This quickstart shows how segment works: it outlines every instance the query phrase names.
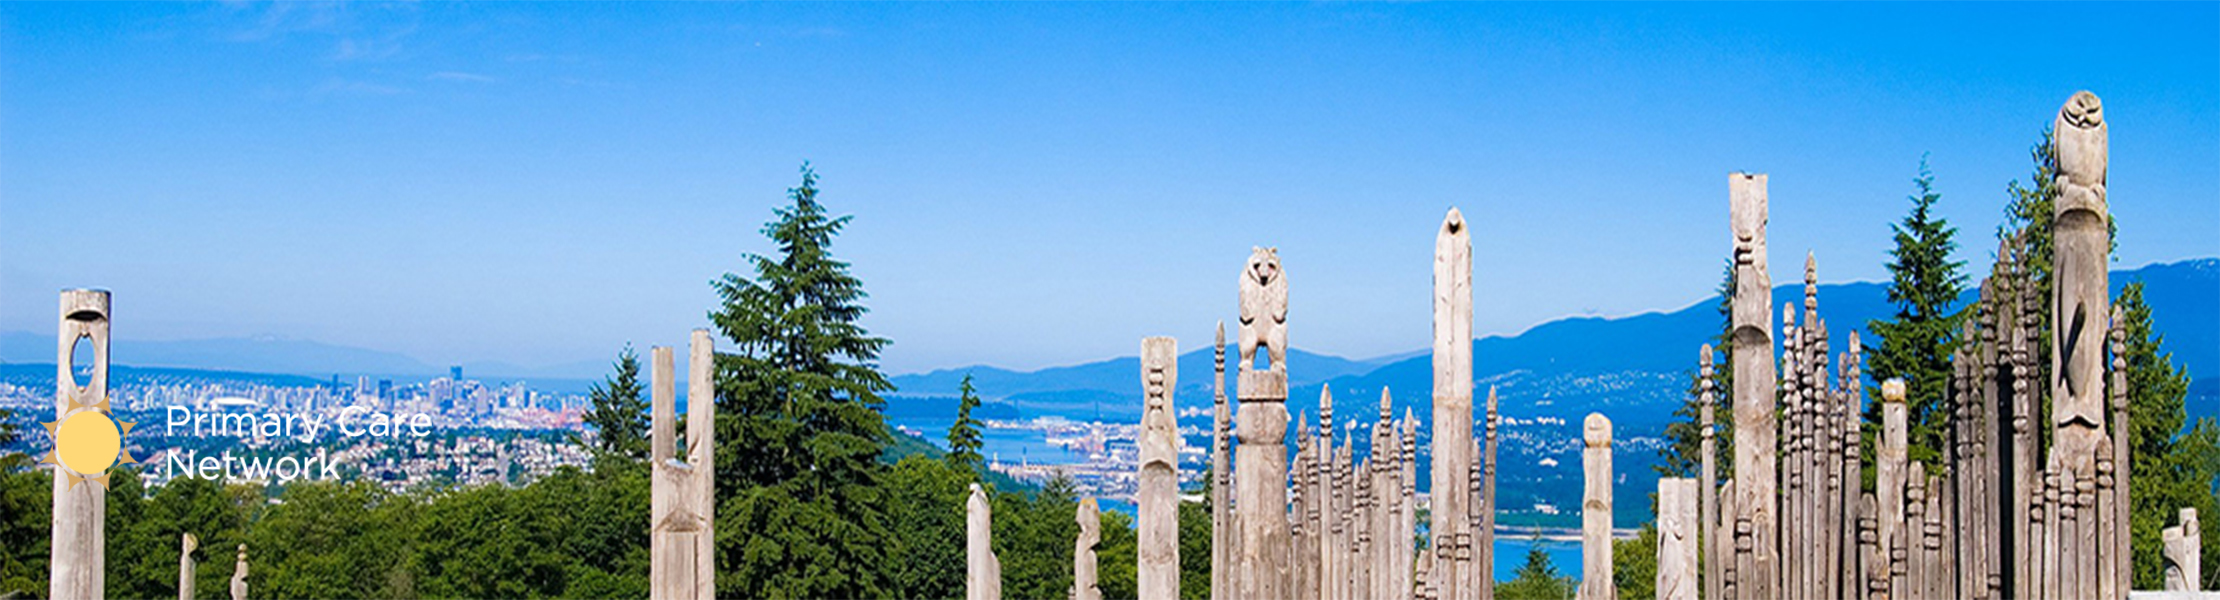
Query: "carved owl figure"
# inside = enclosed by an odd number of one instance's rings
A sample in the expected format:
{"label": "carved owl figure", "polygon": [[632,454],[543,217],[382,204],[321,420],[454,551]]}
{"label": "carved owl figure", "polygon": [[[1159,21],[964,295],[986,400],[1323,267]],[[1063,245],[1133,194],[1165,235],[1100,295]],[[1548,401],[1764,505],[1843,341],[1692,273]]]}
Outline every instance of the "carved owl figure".
{"label": "carved owl figure", "polygon": [[2054,151],[2061,181],[2072,185],[2100,190],[2105,186],[2108,166],[2108,129],[2104,116],[2101,101],[2095,94],[2087,91],[2076,92],[2062,107],[2054,123]]}
{"label": "carved owl figure", "polygon": [[1252,369],[1256,349],[1260,344],[1266,348],[1272,371],[1284,371],[1287,346],[1285,324],[1287,309],[1287,286],[1275,248],[1255,247],[1242,273],[1240,284],[1240,361],[1244,371]]}

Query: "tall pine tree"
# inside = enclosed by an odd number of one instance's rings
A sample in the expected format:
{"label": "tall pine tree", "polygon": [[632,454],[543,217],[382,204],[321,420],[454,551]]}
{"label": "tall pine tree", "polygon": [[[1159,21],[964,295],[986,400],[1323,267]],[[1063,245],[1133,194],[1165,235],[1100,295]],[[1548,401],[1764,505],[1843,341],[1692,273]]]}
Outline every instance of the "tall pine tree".
{"label": "tall pine tree", "polygon": [[948,433],[949,451],[943,456],[950,466],[968,474],[976,474],[983,466],[981,421],[972,416],[972,411],[982,403],[977,395],[972,375],[967,372],[959,387],[960,396],[957,416]]}
{"label": "tall pine tree", "polygon": [[875,597],[889,594],[893,584],[885,569],[888,528],[878,479],[885,469],[877,460],[888,439],[879,394],[893,388],[874,362],[889,340],[871,336],[858,322],[865,313],[863,284],[831,252],[831,243],[851,217],[831,217],[818,201],[817,176],[805,162],[800,185],[787,193],[791,204],[776,210],[777,218],[761,230],[778,246],[774,256],[748,255],[754,278],[729,273],[712,284],[724,302],[708,316],[732,346],[717,356],[718,426],[717,487],[725,499],[718,508],[718,594],[749,597]]}
{"label": "tall pine tree", "polygon": [[[1892,224],[1895,245],[1888,269],[1892,276],[1886,298],[1897,307],[1892,319],[1870,321],[1866,326],[1880,341],[1879,347],[1867,346],[1865,369],[1877,381],[1901,378],[1907,382],[1909,456],[1913,460],[1936,463],[1946,442],[1949,414],[1947,405],[1952,356],[1961,341],[1957,339],[1965,312],[1957,303],[1967,284],[1962,261],[1950,260],[1956,248],[1955,229],[1933,211],[1941,196],[1933,189],[1934,178],[1923,156],[1915,183],[1918,192],[1909,198],[1913,208],[1900,224]],[[1879,402],[1868,402],[1865,417],[1869,431],[1879,429]]]}
{"label": "tall pine tree", "polygon": [[628,343],[613,365],[614,373],[603,382],[593,384],[589,390],[591,406],[583,417],[585,423],[594,427],[598,433],[597,449],[603,452],[636,460],[645,460],[649,447],[647,436],[649,417],[639,378],[639,360],[633,349]]}
{"label": "tall pine tree", "polygon": [[[2185,370],[2173,364],[2171,353],[2162,351],[2163,337],[2153,328],[2151,308],[2144,302],[2142,282],[2128,283],[2114,301],[2122,316],[2131,426],[2131,539],[2134,588],[2159,590],[2161,583],[2160,529],[2174,525],[2179,508],[2195,508],[2200,516],[2220,513],[2220,426],[2210,417],[2187,423],[2185,401],[2190,379]],[[2203,518],[2204,581],[2201,590],[2220,586],[2220,519]]]}

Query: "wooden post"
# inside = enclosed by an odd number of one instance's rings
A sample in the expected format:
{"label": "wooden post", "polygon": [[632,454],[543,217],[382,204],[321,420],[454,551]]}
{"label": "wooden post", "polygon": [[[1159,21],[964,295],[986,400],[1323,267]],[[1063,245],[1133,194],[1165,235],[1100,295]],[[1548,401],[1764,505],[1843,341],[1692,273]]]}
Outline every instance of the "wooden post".
{"label": "wooden post", "polygon": [[1288,593],[1302,600],[1316,600],[1319,596],[1319,531],[1316,527],[1316,514],[1312,510],[1319,492],[1316,488],[1316,455],[1319,451],[1310,432],[1310,416],[1296,416],[1294,423],[1294,463],[1290,468],[1290,477],[1295,482],[1288,487],[1288,507],[1294,508],[1294,518],[1288,525],[1288,538],[1294,541],[1294,578],[1288,582]]}
{"label": "wooden post", "polygon": [[1177,386],[1177,340],[1170,337],[1151,337],[1143,339],[1141,354],[1144,410],[1140,425],[1138,486],[1137,577],[1139,597],[1144,600],[1171,600],[1179,597],[1178,454],[1181,440],[1175,418],[1174,391]]}
{"label": "wooden post", "polygon": [[1854,329],[1848,337],[1848,357],[1845,361],[1844,383],[1840,409],[1843,421],[1838,446],[1840,454],[1835,466],[1843,483],[1840,490],[1841,526],[1838,544],[1840,600],[1855,600],[1861,593],[1859,544],[1856,512],[1860,507],[1862,472],[1860,458],[1860,433],[1858,409],[1864,398],[1862,386],[1862,344]]}
{"label": "wooden post", "polygon": [[1903,554],[1905,576],[1896,581],[1890,597],[1908,600],[1930,600],[1925,594],[1927,580],[1930,575],[1925,552],[1927,530],[1924,526],[1928,507],[1925,463],[1911,462],[1909,466],[1909,474],[1905,482],[1905,502],[1904,521],[1897,530],[1904,540],[1902,547],[1894,550]]}
{"label": "wooden post", "polygon": [[1324,450],[1319,457],[1319,510],[1319,533],[1315,533],[1319,541],[1319,597],[1328,600],[1342,600],[1339,579],[1341,563],[1341,508],[1341,453],[1334,452],[1334,388],[1322,386],[1319,390],[1319,427]]}
{"label": "wooden post", "polygon": [[1000,563],[992,548],[991,505],[981,487],[975,482],[969,485],[969,493],[966,504],[966,551],[967,557],[966,600],[999,600],[1001,596]]}
{"label": "wooden post", "polygon": [[[62,457],[60,440],[64,431],[104,431],[118,426],[109,416],[108,380],[111,294],[103,290],[72,289],[61,291],[58,341],[56,419],[45,426],[56,441],[55,450],[42,462],[54,465],[51,485],[50,574],[48,593],[53,598],[104,598],[105,546],[105,494],[110,464],[74,464]],[[80,340],[91,345],[92,363],[86,384],[79,387],[74,377],[73,349]],[[118,452],[124,462],[132,462],[121,440],[128,426],[116,430]]]}
{"label": "wooden post", "polygon": [[234,573],[230,581],[230,594],[233,600],[246,600],[248,595],[249,587],[247,580],[248,575],[247,546],[243,544],[238,544]]}
{"label": "wooden post", "polygon": [[1584,600],[1614,600],[1617,594],[1613,579],[1613,569],[1611,529],[1612,521],[1612,487],[1611,422],[1599,413],[1591,413],[1584,422],[1585,449],[1583,453],[1586,480],[1583,507],[1583,575],[1579,587],[1579,599]]}
{"label": "wooden post", "polygon": [[2201,529],[2195,509],[2186,507],[2179,510],[2177,526],[2162,529],[2161,552],[2165,563],[2163,588],[2168,591],[2198,591],[2201,587]]}
{"label": "wooden post", "polygon": [[1766,232],[1767,212],[1767,175],[1735,173],[1729,175],[1735,282],[1733,301],[1735,457],[1735,528],[1738,537],[1748,535],[1746,554],[1737,570],[1737,592],[1753,598],[1779,597],[1777,528],[1775,503],[1778,484],[1776,398],[1777,382],[1769,322],[1771,285],[1768,269]]}
{"label": "wooden post", "polygon": [[[1780,444],[1781,495],[1778,499],[1783,540],[1809,540],[1802,530],[1801,500],[1804,490],[1802,467],[1803,433],[1801,376],[1804,368],[1801,360],[1805,354],[1803,330],[1795,324],[1796,312],[1792,303],[1784,303],[1781,313],[1782,350],[1780,354],[1782,429]],[[1801,587],[1800,569],[1803,564],[1803,552],[1809,544],[1783,543],[1780,550],[1780,589],[1786,597],[1810,598]]]}
{"label": "wooden post", "polygon": [[1699,520],[1703,599],[1718,600],[1723,598],[1721,564],[1724,558],[1720,551],[1719,534],[1719,517],[1720,513],[1716,459],[1716,410],[1713,347],[1705,343],[1701,348],[1699,358],[1699,382],[1700,446],[1701,464],[1699,481],[1700,493]]}
{"label": "wooden post", "polygon": [[1493,556],[1497,511],[1496,478],[1499,416],[1497,387],[1491,384],[1486,401],[1485,444],[1482,465],[1482,476],[1477,485],[1481,488],[1481,501],[1476,505],[1479,512],[1480,526],[1475,533],[1477,541],[1477,564],[1475,568],[1479,575],[1479,592],[1476,596],[1481,600],[1493,600],[1495,579]]}
{"label": "wooden post", "polygon": [[1655,597],[1661,600],[1696,600],[1699,596],[1698,565],[1698,495],[1699,481],[1687,478],[1660,478],[1658,485],[1658,499]]}
{"label": "wooden post", "polygon": [[1402,486],[1400,514],[1401,522],[1397,528],[1398,537],[1396,541],[1399,558],[1400,588],[1393,597],[1408,598],[1415,593],[1417,580],[1424,578],[1416,573],[1424,568],[1415,548],[1416,531],[1415,466],[1416,421],[1411,408],[1406,407],[1400,449],[1401,482]]}
{"label": "wooden post", "polygon": [[[1292,557],[1287,511],[1285,431],[1289,420],[1285,404],[1287,393],[1287,282],[1275,249],[1255,248],[1240,275],[1240,356],[1238,449],[1235,464],[1241,528],[1241,598],[1280,598],[1287,597]],[[1255,360],[1261,350],[1270,364],[1260,370]]]}
{"label": "wooden post", "polygon": [[1097,559],[1096,548],[1100,540],[1100,515],[1097,500],[1091,496],[1080,501],[1075,512],[1075,520],[1080,530],[1074,545],[1073,572],[1073,586],[1069,600],[1101,600],[1101,592],[1097,584]]}
{"label": "wooden post", "polygon": [[695,329],[690,337],[687,448],[678,448],[675,427],[675,382],[673,349],[666,347],[651,347],[652,410],[651,419],[651,597],[662,599],[707,599],[715,596],[714,508],[714,347],[707,329]]}
{"label": "wooden post", "polygon": [[2106,599],[2119,600],[2126,598],[2131,583],[2130,508],[2131,450],[2134,431],[2128,413],[2129,407],[2124,322],[2121,309],[2115,305],[2110,316],[2109,338],[2112,352],[2110,396],[2112,408],[2111,448],[2112,487],[2117,499],[2104,501],[2104,512],[2111,518],[2106,530],[2109,540],[2105,548],[2110,557],[2103,566],[2111,572],[2110,580],[2114,582],[2113,591],[2103,594]]}
{"label": "wooden post", "polygon": [[1231,488],[1233,484],[1229,465],[1232,449],[1229,443],[1231,416],[1225,390],[1225,328],[1221,320],[1216,327],[1213,355],[1214,376],[1213,383],[1214,397],[1211,457],[1212,461],[1212,483],[1210,495],[1212,523],[1211,536],[1211,600],[1230,600],[1234,593],[1233,575],[1236,562],[1236,536],[1232,523]]}
{"label": "wooden post", "polygon": [[[1877,450],[1876,491],[1880,513],[1878,522],[1881,551],[1890,558],[1892,574],[1898,567],[1900,557],[1908,555],[1902,544],[1911,537],[1903,531],[1906,520],[1908,479],[1907,474],[1907,423],[1906,386],[1902,379],[1891,379],[1883,383],[1882,402],[1883,433]],[[1902,597],[1902,583],[1892,577],[1889,593],[1893,599]]]}
{"label": "wooden post", "polygon": [[181,552],[179,564],[178,596],[180,600],[193,600],[196,583],[195,563],[191,555],[198,547],[197,537],[190,533],[184,533],[181,537]]}
{"label": "wooden post", "polygon": [[[1471,245],[1466,221],[1457,209],[1451,208],[1438,231],[1433,266],[1432,446],[1431,493],[1431,532],[1438,545],[1447,540],[1471,539],[1469,481],[1472,464],[1472,354],[1474,338],[1472,334]],[[1472,566],[1459,560],[1459,564],[1437,565],[1433,572],[1444,581],[1442,594],[1450,600],[1471,600],[1477,596]]]}

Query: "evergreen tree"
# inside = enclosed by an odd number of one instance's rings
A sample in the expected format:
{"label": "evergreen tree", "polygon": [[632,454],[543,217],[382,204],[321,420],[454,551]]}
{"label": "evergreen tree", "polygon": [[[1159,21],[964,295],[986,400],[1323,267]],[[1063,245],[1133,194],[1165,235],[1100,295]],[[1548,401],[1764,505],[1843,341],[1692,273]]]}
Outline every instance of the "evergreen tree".
{"label": "evergreen tree", "polygon": [[0,596],[42,597],[46,595],[50,554],[51,484],[53,477],[49,472],[34,468],[34,459],[23,453],[0,454]]}
{"label": "evergreen tree", "polygon": [[[2005,221],[1998,228],[1998,239],[2021,251],[2020,266],[2027,271],[2035,297],[2046,300],[2046,308],[2036,311],[2040,329],[2029,342],[2034,356],[2033,381],[2048,381],[2050,377],[2050,357],[2052,353],[2051,316],[2047,303],[2052,291],[2053,236],[2052,228],[2057,192],[2054,181],[2058,173],[2051,128],[2046,127],[2029,153],[2033,166],[2028,185],[2016,180],[2008,183]],[[2036,386],[2035,391],[2042,415],[2048,415],[2048,386]],[[2037,428],[2047,440],[2048,428]]]}
{"label": "evergreen tree", "polygon": [[[1098,586],[1105,600],[1130,600],[1138,597],[1138,543],[1135,517],[1124,512],[1105,509],[1100,514],[1101,540],[1097,547]],[[1186,584],[1183,576],[1182,589],[1185,595]],[[1006,585],[1004,593],[1008,594],[1011,588]],[[1183,553],[1183,562],[1187,559]]]}
{"label": "evergreen tree", "polygon": [[1574,588],[1572,579],[1559,574],[1545,553],[1540,549],[1538,536],[1530,547],[1524,564],[1516,570],[1513,579],[1496,586],[1496,597],[1505,600],[1560,600],[1573,597]]}
{"label": "evergreen tree", "polygon": [[[1642,525],[1634,539],[1609,541],[1613,548],[1613,580],[1618,600],[1650,600],[1656,597],[1658,531],[1653,522]],[[1654,515],[1655,493],[1651,495]]]}
{"label": "evergreen tree", "polygon": [[[890,596],[902,598],[959,598],[963,596],[966,559],[965,536],[965,502],[968,498],[967,483],[975,480],[976,475],[922,455],[903,457],[891,470],[885,481],[889,501],[887,511],[892,533],[889,564],[893,571]],[[999,521],[1015,515],[997,515]]]}
{"label": "evergreen tree", "polygon": [[[2128,283],[2115,301],[2123,320],[2131,437],[2131,538],[2134,588],[2155,589],[2162,587],[2160,529],[2174,525],[2180,508],[2195,508],[2199,515],[2220,515],[2220,444],[2220,426],[2210,417],[2187,423],[2185,398],[2191,381],[2184,369],[2173,364],[2171,353],[2162,352],[2163,337],[2153,329],[2151,308],[2144,302],[2142,282]],[[2203,560],[2207,574],[2201,589],[2220,587],[2220,544],[2220,519],[2203,518]]]}
{"label": "evergreen tree", "polygon": [[[1000,563],[1004,595],[1013,598],[1053,598],[1066,596],[1071,587],[1074,544],[1079,529],[1076,519],[1077,493],[1072,479],[1060,474],[1044,484],[1041,490],[1030,494],[997,491],[992,494],[992,545]],[[1102,531],[1103,539],[1098,547],[1098,567],[1114,561],[1105,551],[1113,541],[1112,525],[1105,519]],[[1111,572],[1098,572],[1098,584],[1107,599],[1121,596],[1111,581]],[[1120,558],[1131,562],[1137,558]]]}
{"label": "evergreen tree", "polygon": [[891,594],[884,540],[889,538],[878,457],[889,439],[878,394],[893,388],[874,363],[888,340],[871,336],[858,322],[865,313],[863,284],[831,252],[830,244],[851,218],[830,216],[818,201],[817,176],[805,162],[800,186],[789,190],[790,205],[776,210],[777,218],[761,230],[778,245],[774,256],[748,255],[755,278],[728,273],[713,284],[723,303],[708,316],[732,346],[717,357],[718,423],[717,487],[725,498],[718,510],[718,594],[749,597],[876,597]]}
{"label": "evergreen tree", "polygon": [[593,384],[589,390],[591,406],[582,419],[599,432],[597,449],[603,452],[644,461],[649,451],[648,429],[649,423],[648,406],[639,381],[639,360],[631,345],[627,344],[614,365],[615,373],[603,382]]}
{"label": "evergreen tree", "polygon": [[104,536],[107,543],[104,559],[104,591],[119,597],[168,595],[175,596],[176,571],[174,562],[166,583],[132,577],[134,566],[143,561],[151,554],[167,554],[156,548],[166,548],[179,542],[173,538],[164,545],[144,536],[143,521],[145,489],[136,472],[127,466],[118,464],[107,470],[110,477],[105,496]]}
{"label": "evergreen tree", "polygon": [[[1719,286],[1716,307],[1721,319],[1720,331],[1712,342],[1714,367],[1710,380],[1713,384],[1715,463],[1718,476],[1724,480],[1732,475],[1732,313],[1735,284],[1733,260],[1730,256],[1725,262],[1723,279]],[[1697,368],[1686,372],[1691,382],[1682,405],[1672,413],[1680,419],[1667,424],[1664,434],[1667,443],[1659,449],[1660,462],[1652,467],[1663,477],[1695,477],[1700,475],[1701,459],[1701,388],[1703,381]]]}
{"label": "evergreen tree", "polygon": [[967,373],[959,386],[960,397],[957,416],[948,433],[949,452],[943,456],[949,465],[967,473],[976,473],[985,465],[981,451],[983,440],[980,421],[972,416],[972,411],[982,403],[974,388],[972,375]]}
{"label": "evergreen tree", "polygon": [[2007,184],[2006,221],[1999,226],[1999,239],[2009,239],[2020,232],[2027,232],[2027,257],[2023,266],[2032,273],[2038,296],[2047,298],[2051,289],[2053,247],[2051,233],[2057,194],[2055,184],[2058,168],[2053,146],[2053,131],[2047,127],[2041,132],[2038,142],[2028,151],[2034,166],[2027,185],[2015,180]]}
{"label": "evergreen tree", "polygon": [[1206,476],[1206,487],[1201,494],[1205,500],[1201,502],[1182,502],[1178,503],[1179,555],[1181,567],[1180,597],[1187,600],[1206,600],[1211,597],[1211,517],[1207,503],[1208,493]]}
{"label": "evergreen tree", "polygon": [[[1892,319],[1868,321],[1867,327],[1881,341],[1878,347],[1867,345],[1865,369],[1877,381],[1902,378],[1907,384],[1909,457],[1913,460],[1936,464],[1946,443],[1949,415],[1947,396],[1952,369],[1952,356],[1961,341],[1957,339],[1966,311],[1957,305],[1968,278],[1961,271],[1964,264],[1949,257],[1956,250],[1955,229],[1933,211],[1941,196],[1933,188],[1934,178],[1923,156],[1915,183],[1918,192],[1909,198],[1913,208],[1901,223],[1891,225],[1895,244],[1888,269],[1892,276],[1886,298],[1897,307]],[[1869,432],[1881,427],[1880,402],[1867,402],[1864,417]]]}

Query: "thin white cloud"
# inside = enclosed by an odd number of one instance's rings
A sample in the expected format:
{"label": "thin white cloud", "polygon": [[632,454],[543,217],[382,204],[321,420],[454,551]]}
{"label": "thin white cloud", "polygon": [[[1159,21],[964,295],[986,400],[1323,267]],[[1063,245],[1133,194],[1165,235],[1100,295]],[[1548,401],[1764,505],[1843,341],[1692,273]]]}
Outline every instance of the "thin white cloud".
{"label": "thin white cloud", "polygon": [[494,77],[474,73],[455,71],[443,71],[433,73],[427,76],[426,80],[450,82],[471,83],[489,83],[497,81]]}
{"label": "thin white cloud", "polygon": [[404,41],[415,33],[418,27],[415,7],[408,5],[356,5],[327,2],[276,2],[267,4],[247,3],[223,5],[218,15],[226,39],[237,42],[274,42],[297,36],[326,39],[332,44],[328,59],[337,62],[390,59],[404,52]]}
{"label": "thin white cloud", "polygon": [[329,32],[339,20],[338,4],[311,2],[278,2],[265,4],[248,2],[235,2],[222,5],[228,14],[254,16],[253,22],[244,27],[233,29],[227,37],[234,41],[248,42],[269,40],[303,32]]}

